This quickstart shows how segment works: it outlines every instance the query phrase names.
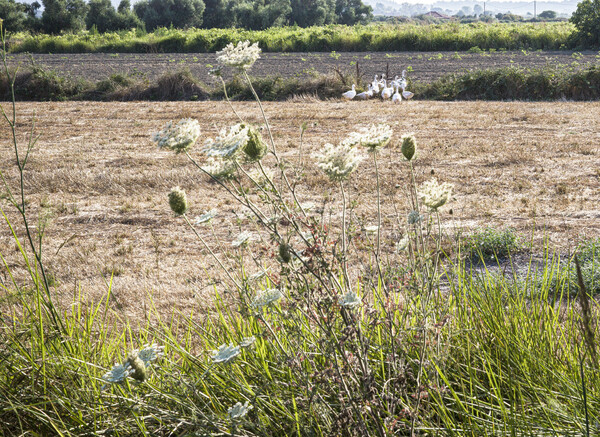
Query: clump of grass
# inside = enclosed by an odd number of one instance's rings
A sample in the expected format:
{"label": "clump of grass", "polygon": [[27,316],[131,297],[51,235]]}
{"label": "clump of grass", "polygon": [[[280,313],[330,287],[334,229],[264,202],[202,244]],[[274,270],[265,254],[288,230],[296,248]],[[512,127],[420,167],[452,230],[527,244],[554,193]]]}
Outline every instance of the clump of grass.
{"label": "clump of grass", "polygon": [[516,253],[524,249],[524,245],[522,239],[513,228],[498,229],[493,227],[487,227],[475,232],[463,240],[461,245],[462,254],[469,259],[474,260],[506,259],[512,254]]}

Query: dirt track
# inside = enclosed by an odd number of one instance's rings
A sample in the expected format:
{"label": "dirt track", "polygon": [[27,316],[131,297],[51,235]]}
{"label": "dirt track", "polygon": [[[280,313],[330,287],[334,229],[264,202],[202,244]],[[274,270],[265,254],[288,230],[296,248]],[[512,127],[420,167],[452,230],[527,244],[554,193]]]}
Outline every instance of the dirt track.
{"label": "dirt track", "polygon": [[[256,76],[279,75],[284,77],[305,76],[316,72],[325,73],[337,68],[344,72],[355,73],[357,62],[361,73],[368,77],[386,72],[388,68],[391,76],[398,74],[405,68],[411,68],[410,78],[421,81],[431,81],[447,73],[476,69],[505,67],[513,65],[525,67],[563,66],[565,68],[580,68],[587,65],[600,63],[600,52],[589,51],[580,53],[568,51],[540,52],[513,51],[511,52],[477,53],[453,52],[368,52],[358,53],[353,52],[327,53],[263,53],[261,58],[253,68],[252,74]],[[32,57],[37,64],[74,76],[92,80],[103,79],[114,73],[127,73],[152,79],[167,71],[188,67],[198,78],[209,84],[213,81],[207,73],[208,69],[207,65],[216,65],[215,54],[117,54],[99,53],[97,54],[36,54]],[[12,63],[20,63],[25,66],[29,64],[29,54],[10,55]]]}

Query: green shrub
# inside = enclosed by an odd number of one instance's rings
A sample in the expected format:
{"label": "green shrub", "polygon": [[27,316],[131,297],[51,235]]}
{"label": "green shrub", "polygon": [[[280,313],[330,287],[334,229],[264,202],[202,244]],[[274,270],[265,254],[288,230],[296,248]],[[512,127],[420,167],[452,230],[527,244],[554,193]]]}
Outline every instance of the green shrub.
{"label": "green shrub", "polygon": [[506,258],[524,248],[521,239],[513,228],[498,229],[491,227],[487,227],[477,231],[463,240],[462,247],[462,251],[464,255],[472,260],[480,260],[501,259]]}

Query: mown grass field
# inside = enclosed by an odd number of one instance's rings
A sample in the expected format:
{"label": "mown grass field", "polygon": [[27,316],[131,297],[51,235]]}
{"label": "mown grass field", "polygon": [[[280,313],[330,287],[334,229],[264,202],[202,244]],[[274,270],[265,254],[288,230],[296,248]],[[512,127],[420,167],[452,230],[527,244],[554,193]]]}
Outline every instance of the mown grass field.
{"label": "mown grass field", "polygon": [[[17,108],[22,137],[34,114],[41,137],[29,161],[25,187],[32,214],[51,214],[44,245],[47,268],[51,271],[58,301],[66,306],[77,293],[94,302],[106,293],[108,280],[114,274],[111,305],[124,319],[143,320],[150,297],[161,313],[210,311],[218,269],[183,223],[172,215],[165,196],[176,184],[188,191],[191,218],[215,207],[221,214],[214,222],[215,233],[226,243],[232,240],[247,223],[244,212],[204,176],[198,173],[184,157],[158,150],[149,137],[168,121],[188,117],[198,118],[202,127],[201,141],[216,134],[219,129],[236,122],[225,102],[117,103],[73,102],[65,103],[18,103]],[[511,225],[541,248],[546,238],[548,247],[566,255],[579,240],[600,234],[600,103],[559,102],[543,103],[505,102],[435,102],[413,101],[397,106],[383,102],[297,101],[264,104],[282,158],[304,168],[298,188],[300,198],[323,206],[323,221],[338,226],[340,200],[336,189],[316,167],[311,154],[322,149],[324,143],[340,140],[357,128],[379,122],[389,123],[395,131],[394,146],[402,134],[414,132],[420,144],[417,177],[421,182],[432,176],[454,184],[454,201],[442,214],[447,235],[468,234],[489,225],[499,228]],[[400,170],[402,161],[398,149],[392,146],[382,152],[380,162],[384,197],[383,224],[394,224],[397,216],[407,212],[407,173]],[[348,184],[348,196],[355,203],[352,217],[357,230],[374,224],[374,168],[367,159]],[[25,273],[8,230],[2,229],[0,247],[16,277]],[[2,165],[11,183],[15,183],[7,129],[1,129]],[[238,113],[252,122],[261,122],[254,103],[237,102]],[[392,253],[396,236],[384,232],[383,251]],[[266,240],[255,247],[267,258],[276,249]],[[307,122],[303,148],[299,148],[300,124]],[[266,166],[273,168],[273,160],[266,159]],[[191,153],[201,159],[197,150]]]}

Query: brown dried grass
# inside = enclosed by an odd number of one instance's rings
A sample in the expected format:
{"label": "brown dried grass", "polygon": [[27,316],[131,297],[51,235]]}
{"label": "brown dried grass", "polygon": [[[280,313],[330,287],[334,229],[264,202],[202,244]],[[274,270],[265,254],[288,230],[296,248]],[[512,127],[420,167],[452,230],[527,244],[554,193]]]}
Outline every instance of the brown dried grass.
{"label": "brown dried grass", "polygon": [[[65,303],[81,290],[85,298],[95,300],[104,294],[111,272],[116,272],[113,281],[114,307],[126,318],[141,319],[150,296],[160,312],[167,314],[174,309],[186,313],[209,308],[215,280],[216,265],[182,222],[171,214],[165,197],[172,186],[179,185],[187,190],[192,216],[214,207],[223,212],[214,228],[226,243],[238,233],[239,207],[180,156],[158,150],[149,138],[168,121],[186,117],[197,117],[203,127],[203,138],[214,136],[219,128],[236,122],[226,102],[107,103],[71,102],[67,103],[18,103],[21,133],[26,131],[34,113],[41,138],[29,164],[26,187],[32,212],[37,213],[43,204],[52,209],[54,217],[46,233],[45,252],[48,265],[58,282],[57,293]],[[302,155],[306,175],[298,190],[302,199],[318,202],[328,194],[334,207],[338,202],[337,189],[313,166],[310,156],[326,142],[335,142],[358,127],[380,122],[392,124],[397,136],[414,131],[421,149],[416,164],[419,182],[434,176],[455,185],[455,200],[442,214],[449,230],[489,225],[514,227],[527,234],[535,228],[538,240],[547,236],[551,247],[564,248],[580,236],[596,236],[600,227],[600,103],[570,103],[410,102],[397,107],[379,102],[317,102],[299,99],[290,102],[265,104],[282,158],[298,164],[298,143],[300,124],[309,123]],[[407,173],[398,150],[390,148],[381,155],[384,224],[397,222],[390,194],[404,214]],[[367,224],[375,224],[375,189],[373,164],[367,159],[348,184],[350,198],[359,202],[356,213]],[[14,180],[15,175],[7,128],[0,129],[1,167]],[[23,273],[5,225],[0,232],[0,251],[8,256],[15,274]],[[241,115],[252,122],[261,123],[255,103],[235,103]],[[388,235],[387,248],[393,247]]]}

